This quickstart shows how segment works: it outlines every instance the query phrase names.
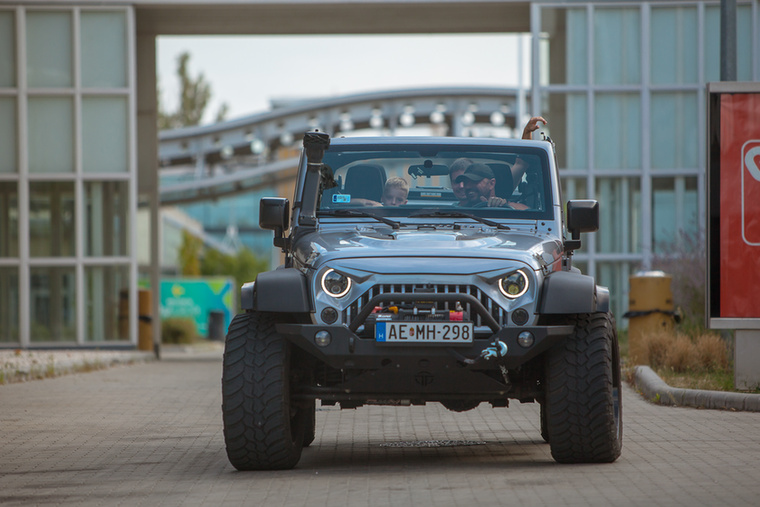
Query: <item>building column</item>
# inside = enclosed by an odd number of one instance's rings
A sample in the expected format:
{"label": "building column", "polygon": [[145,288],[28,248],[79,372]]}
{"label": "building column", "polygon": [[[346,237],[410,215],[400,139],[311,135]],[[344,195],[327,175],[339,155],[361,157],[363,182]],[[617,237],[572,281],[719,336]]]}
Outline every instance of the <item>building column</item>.
{"label": "building column", "polygon": [[[161,345],[159,312],[160,306],[160,213],[158,167],[157,95],[156,86],[156,35],[152,33],[142,33],[138,22],[136,41],[137,107],[138,195],[142,197],[140,201],[147,200],[149,206],[150,240],[150,280],[152,295],[152,332],[154,345]],[[131,297],[136,301],[138,296],[137,291]]]}

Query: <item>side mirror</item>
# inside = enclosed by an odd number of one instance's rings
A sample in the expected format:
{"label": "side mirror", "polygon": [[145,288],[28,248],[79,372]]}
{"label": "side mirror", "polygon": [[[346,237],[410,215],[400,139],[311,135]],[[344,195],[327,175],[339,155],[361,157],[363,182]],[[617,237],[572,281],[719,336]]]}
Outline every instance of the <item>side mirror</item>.
{"label": "side mirror", "polygon": [[289,228],[289,200],[286,198],[265,197],[260,200],[259,213],[259,226],[263,229],[269,229],[274,231],[274,236],[273,245],[279,247],[285,247],[287,242],[283,236],[285,230]]}
{"label": "side mirror", "polygon": [[599,205],[597,200],[570,200],[567,204],[567,228],[570,232],[572,236],[572,240],[566,241],[565,251],[571,251],[581,247],[580,238],[580,234],[584,232],[596,232],[599,228]]}

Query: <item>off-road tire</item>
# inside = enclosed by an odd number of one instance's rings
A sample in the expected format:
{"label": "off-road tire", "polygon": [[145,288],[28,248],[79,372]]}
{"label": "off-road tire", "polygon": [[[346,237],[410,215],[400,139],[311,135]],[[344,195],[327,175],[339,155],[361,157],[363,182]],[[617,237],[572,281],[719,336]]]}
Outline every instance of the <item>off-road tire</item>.
{"label": "off-road tire", "polygon": [[290,344],[275,332],[275,318],[270,314],[253,312],[237,315],[230,324],[225,344],[222,380],[222,408],[225,444],[229,462],[239,470],[262,470],[289,469],[295,466],[300,459],[307,415],[307,411],[291,402]]}
{"label": "off-road tire", "polygon": [[610,312],[574,316],[575,329],[573,335],[561,344],[549,351],[546,363],[546,423],[552,456],[558,463],[602,463],[615,461],[621,453],[622,439],[622,409],[620,363],[615,320]]}

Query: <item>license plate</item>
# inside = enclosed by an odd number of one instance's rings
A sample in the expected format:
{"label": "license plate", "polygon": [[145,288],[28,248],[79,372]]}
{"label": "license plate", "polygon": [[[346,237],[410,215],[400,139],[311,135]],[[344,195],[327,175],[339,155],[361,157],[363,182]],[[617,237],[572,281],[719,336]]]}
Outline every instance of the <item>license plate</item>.
{"label": "license plate", "polygon": [[428,343],[461,344],[473,343],[473,323],[451,322],[411,322],[377,322],[375,326],[376,341],[386,343]]}

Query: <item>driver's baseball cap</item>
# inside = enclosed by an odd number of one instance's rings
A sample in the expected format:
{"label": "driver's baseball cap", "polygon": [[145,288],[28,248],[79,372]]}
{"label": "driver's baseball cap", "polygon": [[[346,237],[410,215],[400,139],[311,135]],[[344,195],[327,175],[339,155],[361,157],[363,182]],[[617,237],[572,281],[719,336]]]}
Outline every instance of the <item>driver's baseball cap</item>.
{"label": "driver's baseball cap", "polygon": [[493,171],[489,166],[479,163],[474,163],[469,166],[463,174],[456,178],[456,183],[460,183],[464,181],[465,178],[474,181],[480,181],[483,179],[491,179],[495,178]]}

